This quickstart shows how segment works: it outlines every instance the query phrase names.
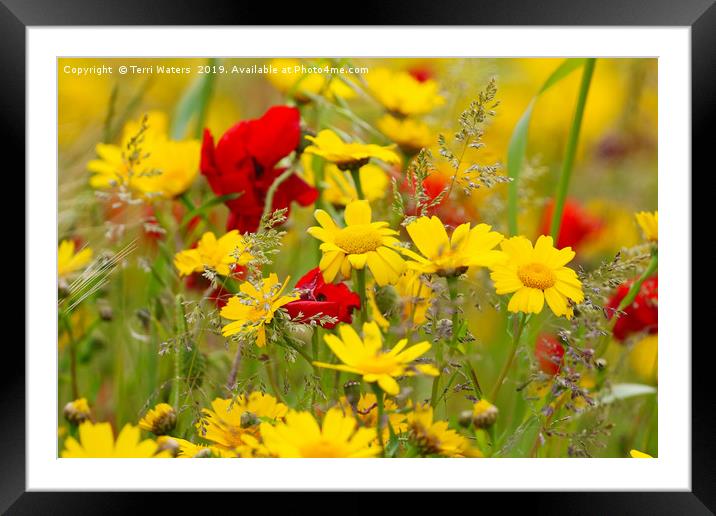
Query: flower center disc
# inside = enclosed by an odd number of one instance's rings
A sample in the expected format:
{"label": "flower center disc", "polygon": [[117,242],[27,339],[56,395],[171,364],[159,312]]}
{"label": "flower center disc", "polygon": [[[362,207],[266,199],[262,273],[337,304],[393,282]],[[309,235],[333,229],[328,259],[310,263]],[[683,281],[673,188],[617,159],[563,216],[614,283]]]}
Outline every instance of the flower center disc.
{"label": "flower center disc", "polygon": [[335,244],[341,248],[348,254],[361,254],[377,250],[382,244],[382,237],[378,231],[369,225],[354,225],[341,229],[335,237]]}
{"label": "flower center disc", "polygon": [[527,287],[545,290],[552,287],[555,283],[556,279],[552,271],[544,265],[539,263],[532,263],[520,267],[517,272],[517,274],[521,282]]}

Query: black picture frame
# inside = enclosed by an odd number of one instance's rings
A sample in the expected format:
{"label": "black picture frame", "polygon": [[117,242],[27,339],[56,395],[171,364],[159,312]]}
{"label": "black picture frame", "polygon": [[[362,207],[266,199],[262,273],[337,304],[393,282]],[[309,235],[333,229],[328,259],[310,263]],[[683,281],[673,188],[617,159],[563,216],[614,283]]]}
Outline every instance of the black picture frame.
{"label": "black picture frame", "polygon": [[[15,171],[25,169],[24,153],[18,152],[25,144],[25,74],[26,28],[33,26],[104,25],[281,25],[286,24],[429,25],[674,26],[691,26],[692,114],[692,168],[713,172],[711,131],[716,105],[716,7],[713,0],[608,0],[554,0],[534,2],[514,0],[494,2],[473,1],[462,5],[458,1],[376,3],[362,0],[359,9],[340,11],[335,5],[323,7],[313,2],[302,9],[291,10],[269,3],[203,0],[0,0],[0,68],[3,72],[0,100],[0,145],[8,156],[16,158]],[[510,503],[529,497],[530,513],[604,514],[712,514],[716,509],[716,441],[713,437],[716,403],[710,381],[713,376],[712,338],[692,346],[692,490],[688,492],[635,492],[603,493],[591,492],[510,494]],[[114,514],[136,509],[141,503],[133,493],[68,493],[26,492],[25,389],[25,352],[15,339],[6,339],[4,357],[9,353],[0,375],[0,482],[0,510],[9,514]],[[192,506],[188,497],[172,493],[162,495],[158,501],[168,513],[178,501],[186,512]],[[330,13],[344,22],[318,21],[320,12]],[[683,176],[691,172],[685,171],[668,171]],[[489,501],[482,497],[478,508]],[[669,345],[690,345],[686,342]]]}

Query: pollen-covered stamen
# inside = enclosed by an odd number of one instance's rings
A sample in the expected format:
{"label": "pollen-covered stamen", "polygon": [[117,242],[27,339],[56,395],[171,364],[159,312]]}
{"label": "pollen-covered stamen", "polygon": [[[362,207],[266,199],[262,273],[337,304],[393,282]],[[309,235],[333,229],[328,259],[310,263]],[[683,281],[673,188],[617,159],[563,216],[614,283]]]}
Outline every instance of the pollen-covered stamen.
{"label": "pollen-covered stamen", "polygon": [[557,279],[551,269],[540,263],[529,263],[518,268],[517,273],[519,280],[527,287],[543,290],[553,287]]}
{"label": "pollen-covered stamen", "polygon": [[335,244],[345,251],[348,254],[360,254],[374,251],[383,245],[383,239],[379,231],[367,224],[361,224],[359,225],[352,225],[342,229],[335,235]]}

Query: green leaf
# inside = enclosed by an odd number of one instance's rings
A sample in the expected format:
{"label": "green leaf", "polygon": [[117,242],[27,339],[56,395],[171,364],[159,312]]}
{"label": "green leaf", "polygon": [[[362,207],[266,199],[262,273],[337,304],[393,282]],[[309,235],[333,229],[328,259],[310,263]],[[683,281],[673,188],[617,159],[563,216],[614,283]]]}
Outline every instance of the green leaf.
{"label": "green leaf", "polygon": [[649,385],[639,384],[624,383],[613,385],[610,391],[599,399],[598,402],[604,404],[608,404],[613,402],[616,400],[620,400],[638,396],[648,395],[657,393],[657,388]]}
{"label": "green leaf", "polygon": [[529,103],[525,111],[517,123],[509,141],[507,155],[507,168],[508,176],[512,179],[508,187],[508,218],[510,234],[515,236],[518,232],[517,222],[518,184],[519,175],[524,163],[526,152],[529,126],[534,107],[542,93],[546,91],[566,77],[573,71],[585,63],[585,58],[571,58],[565,60],[548,78]]}
{"label": "green leaf", "polygon": [[[205,73],[198,76],[187,89],[177,105],[172,122],[170,134],[172,139],[179,140],[186,138],[189,133],[189,126],[192,120],[195,120],[195,127],[191,136],[195,138],[201,137],[209,101],[215,79],[215,74],[211,73]],[[217,64],[217,59],[211,57],[208,61],[208,66],[213,66]]]}

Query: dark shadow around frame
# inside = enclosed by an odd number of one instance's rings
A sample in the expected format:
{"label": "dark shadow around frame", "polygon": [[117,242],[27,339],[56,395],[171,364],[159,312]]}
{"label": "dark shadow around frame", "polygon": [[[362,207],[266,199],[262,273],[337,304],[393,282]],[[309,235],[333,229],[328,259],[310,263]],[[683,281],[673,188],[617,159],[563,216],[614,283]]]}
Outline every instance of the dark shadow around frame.
{"label": "dark shadow around frame", "polygon": [[[2,76],[0,146],[3,150],[4,179],[20,180],[25,161],[22,150],[25,137],[25,33],[27,26],[70,25],[283,25],[287,24],[364,25],[578,25],[690,26],[692,30],[692,169],[702,169],[701,182],[714,173],[712,129],[716,120],[716,7],[713,0],[606,0],[554,0],[535,2],[514,0],[458,2],[454,0],[382,2],[364,0],[345,6],[304,2],[289,10],[285,4],[205,0],[0,0],[0,69]],[[513,509],[517,500],[525,503],[530,514],[713,514],[716,508],[716,440],[713,436],[716,401],[713,393],[713,338],[697,339],[692,349],[692,491],[688,493],[512,493],[500,500],[500,511]],[[11,356],[0,369],[0,492],[0,510],[9,514],[117,514],[139,509],[148,495],[131,493],[26,493],[25,438],[25,351],[16,340],[6,336],[3,353]],[[214,499],[210,505],[190,494],[166,493],[152,497],[165,514],[180,506],[187,513],[195,504],[201,512],[235,504],[233,510],[250,510],[251,504],[244,494]],[[471,511],[487,510],[491,501],[486,493],[475,494],[465,508]],[[8,207],[4,218],[7,227],[20,227],[16,210]],[[676,177],[687,177],[690,170],[668,171]],[[332,13],[335,20],[319,19],[319,13]],[[304,496],[293,492],[292,501],[302,503]],[[713,274],[708,273],[706,289],[711,287]],[[271,513],[275,510],[276,497],[271,498]],[[22,237],[14,239],[12,247],[16,249]],[[665,345],[688,346],[688,341]],[[711,231],[696,233],[708,239]],[[17,186],[28,195],[23,182]],[[438,495],[447,504],[446,494]],[[359,495],[346,494],[343,499]]]}

